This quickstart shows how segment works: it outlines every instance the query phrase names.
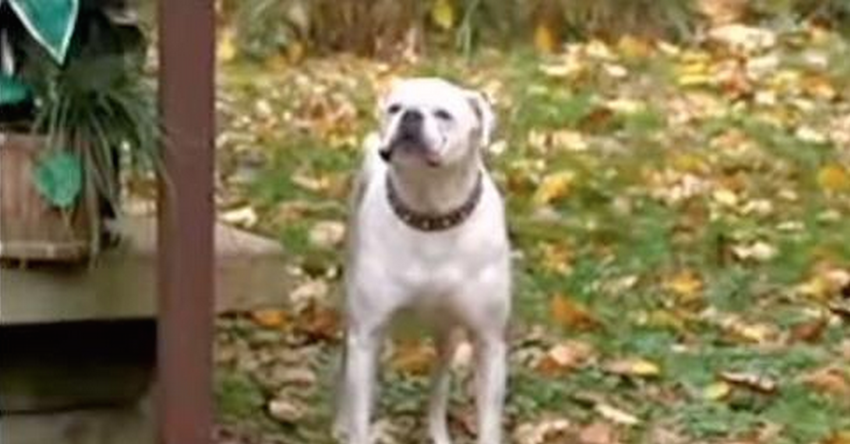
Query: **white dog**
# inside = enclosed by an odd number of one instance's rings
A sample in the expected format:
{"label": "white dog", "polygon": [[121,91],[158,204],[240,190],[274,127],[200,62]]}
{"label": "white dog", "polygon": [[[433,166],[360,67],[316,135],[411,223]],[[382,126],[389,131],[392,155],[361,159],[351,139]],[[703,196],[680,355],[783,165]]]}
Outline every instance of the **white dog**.
{"label": "white dog", "polygon": [[510,253],[502,198],[484,166],[481,156],[494,131],[495,117],[484,96],[440,79],[418,78],[398,82],[381,105],[381,133],[368,148],[352,199],[345,281],[347,327],[334,432],[336,437],[352,444],[371,443],[369,424],[373,403],[377,358],[384,331],[394,312],[410,307],[434,328],[440,362],[435,371],[428,417],[430,438],[437,444],[451,443],[446,421],[449,385],[449,364],[455,350],[452,332],[463,328],[474,338],[479,444],[500,444],[507,368],[505,338],[511,303]]}

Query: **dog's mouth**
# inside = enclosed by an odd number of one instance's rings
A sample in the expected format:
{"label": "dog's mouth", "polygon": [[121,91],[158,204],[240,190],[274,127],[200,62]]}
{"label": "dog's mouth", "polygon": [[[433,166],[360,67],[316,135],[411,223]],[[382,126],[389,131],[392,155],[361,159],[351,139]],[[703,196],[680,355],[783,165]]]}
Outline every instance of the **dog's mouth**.
{"label": "dog's mouth", "polygon": [[437,167],[441,165],[441,155],[432,149],[419,136],[408,133],[402,133],[392,139],[388,146],[381,149],[379,153],[384,161],[389,162],[399,153],[413,157],[421,158],[428,165],[432,167]]}

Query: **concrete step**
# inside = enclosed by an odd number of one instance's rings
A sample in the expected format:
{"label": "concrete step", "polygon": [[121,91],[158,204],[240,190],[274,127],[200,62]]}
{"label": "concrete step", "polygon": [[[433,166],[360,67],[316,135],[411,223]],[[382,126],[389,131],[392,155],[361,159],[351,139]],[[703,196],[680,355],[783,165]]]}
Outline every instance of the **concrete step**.
{"label": "concrete step", "polygon": [[[155,316],[157,303],[156,264],[156,223],[153,217],[134,217],[123,221],[120,228],[122,240],[120,245],[103,253],[94,265],[84,264],[73,266],[34,265],[0,269],[0,325],[41,324],[47,323],[91,320],[151,318]],[[216,258],[216,311],[221,312],[284,304],[294,278],[286,273],[284,249],[277,242],[222,224],[215,226]]]}

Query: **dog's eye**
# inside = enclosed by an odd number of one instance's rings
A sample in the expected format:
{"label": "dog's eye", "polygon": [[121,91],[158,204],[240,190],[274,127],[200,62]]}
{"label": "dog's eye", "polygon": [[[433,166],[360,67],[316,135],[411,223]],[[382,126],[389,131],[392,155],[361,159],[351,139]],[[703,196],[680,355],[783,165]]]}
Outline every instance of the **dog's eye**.
{"label": "dog's eye", "polygon": [[397,113],[401,110],[401,106],[398,104],[394,104],[390,106],[387,109],[388,114],[392,115]]}
{"label": "dog's eye", "polygon": [[446,121],[451,120],[452,116],[445,110],[443,109],[439,109],[434,112],[435,117],[439,119],[444,120]]}

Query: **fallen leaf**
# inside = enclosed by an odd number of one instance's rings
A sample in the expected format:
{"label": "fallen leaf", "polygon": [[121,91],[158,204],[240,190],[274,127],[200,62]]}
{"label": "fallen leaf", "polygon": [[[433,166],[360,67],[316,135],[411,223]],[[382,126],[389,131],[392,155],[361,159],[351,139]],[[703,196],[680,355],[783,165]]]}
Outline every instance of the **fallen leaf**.
{"label": "fallen leaf", "polygon": [[754,27],[736,23],[713,28],[709,30],[707,35],[709,39],[736,51],[751,53],[771,48],[777,44],[777,34],[767,29]]}
{"label": "fallen leaf", "polygon": [[734,336],[749,342],[756,343],[764,343],[776,337],[777,335],[776,327],[762,323],[756,323],[750,324],[748,323],[738,322],[730,325],[728,331]]}
{"label": "fallen leaf", "polygon": [[578,440],[580,444],[613,444],[619,442],[617,435],[616,429],[609,424],[604,422],[594,422],[582,428],[578,434]]}
{"label": "fallen leaf", "polygon": [[286,312],[279,309],[264,309],[253,311],[251,314],[252,320],[258,325],[267,328],[278,328],[286,324],[287,320]]}
{"label": "fallen leaf", "polygon": [[223,222],[249,228],[255,226],[258,220],[258,215],[252,206],[246,206],[241,208],[225,212],[219,217]]}
{"label": "fallen leaf", "polygon": [[312,245],[320,248],[329,249],[339,246],[344,241],[346,227],[342,222],[334,221],[320,221],[313,226],[309,233],[309,240]]}
{"label": "fallen leaf", "polygon": [[746,245],[736,245],[732,247],[732,252],[737,259],[745,261],[751,260],[757,262],[764,262],[773,259],[778,253],[777,248],[765,242],[759,241]]}
{"label": "fallen leaf", "polygon": [[429,373],[437,358],[436,350],[431,346],[421,341],[401,341],[396,344],[393,350],[391,361],[391,365],[395,370],[406,374],[415,375],[424,375]]}
{"label": "fallen leaf", "polygon": [[564,171],[556,173],[550,174],[544,177],[534,195],[533,199],[534,203],[540,206],[548,204],[554,200],[562,198],[567,195],[574,178],[574,173],[567,171]]}
{"label": "fallen leaf", "polygon": [[519,444],[544,444],[552,442],[551,440],[563,439],[570,431],[572,425],[567,419],[547,419],[531,423],[526,423],[518,425],[514,432],[514,439]]}
{"label": "fallen leaf", "polygon": [[732,390],[732,386],[728,383],[724,381],[720,381],[709,385],[702,390],[702,398],[714,401],[721,400],[727,398],[731,394]]}
{"label": "fallen leaf", "polygon": [[658,376],[661,372],[660,368],[655,362],[640,358],[632,358],[614,361],[605,366],[605,370],[611,373],[622,375],[647,377]]}
{"label": "fallen leaf", "polygon": [[564,274],[570,271],[571,251],[565,243],[544,243],[541,247],[541,266],[547,271],[555,273]]}
{"label": "fallen leaf", "polygon": [[714,26],[732,23],[740,21],[746,14],[748,10],[748,0],[698,0],[696,3],[698,12],[707,18],[710,22]]}
{"label": "fallen leaf", "polygon": [[281,385],[293,386],[306,388],[314,386],[317,381],[317,378],[315,374],[311,369],[304,367],[294,367],[286,365],[288,366],[280,366],[276,367],[273,377],[274,382]]}
{"label": "fallen leaf", "polygon": [[300,330],[315,339],[320,340],[329,340],[335,338],[339,331],[340,317],[338,312],[331,308],[314,305],[308,310],[301,314],[298,318]]}
{"label": "fallen leaf", "polygon": [[777,382],[767,376],[744,372],[736,372],[724,371],[719,375],[722,380],[730,384],[750,389],[763,394],[772,394],[776,392],[778,388]]}
{"label": "fallen leaf", "polygon": [[595,409],[601,416],[616,423],[630,426],[640,423],[639,418],[625,411],[604,403],[596,404]]}
{"label": "fallen leaf", "polygon": [[[550,145],[554,148],[564,149],[570,151],[586,151],[589,146],[587,141],[583,134],[577,131],[563,129],[554,132],[550,134]],[[566,173],[571,180],[572,178],[570,173]]]}
{"label": "fallen leaf", "polygon": [[655,422],[652,426],[652,428],[649,434],[649,442],[653,444],[687,444],[692,442],[689,439],[681,435],[679,431],[676,431],[674,427],[669,427],[669,425],[659,422]]}
{"label": "fallen leaf", "polygon": [[645,111],[647,107],[646,103],[642,101],[628,99],[626,98],[618,98],[604,102],[604,106],[608,109],[616,113],[624,115],[633,115]]}
{"label": "fallen leaf", "polygon": [[795,132],[795,137],[804,142],[812,144],[823,144],[827,143],[829,139],[827,135],[824,133],[808,126],[800,126]]}
{"label": "fallen leaf", "polygon": [[850,190],[850,174],[844,166],[836,164],[831,164],[823,167],[818,171],[817,182],[824,191],[833,192],[840,192]]}
{"label": "fallen leaf", "polygon": [[737,195],[732,191],[725,188],[721,188],[716,190],[712,193],[712,197],[715,201],[724,206],[729,207],[734,207],[738,204],[739,200]]}
{"label": "fallen leaf", "polygon": [[271,417],[281,422],[289,424],[298,422],[304,415],[303,408],[296,405],[291,401],[284,399],[274,399],[268,403],[268,411]]}
{"label": "fallen leaf", "polygon": [[665,328],[680,332],[684,332],[686,329],[686,324],[687,318],[684,313],[681,313],[663,309],[657,309],[645,314],[647,316],[640,318],[640,324],[655,328]]}
{"label": "fallen leaf", "polygon": [[624,35],[619,40],[617,44],[617,49],[620,54],[627,59],[640,60],[648,58],[652,54],[653,50],[652,44],[645,39],[640,38],[630,35]]}
{"label": "fallen leaf", "polygon": [[599,327],[600,323],[586,307],[582,304],[565,295],[557,294],[551,297],[550,308],[553,319],[560,325],[568,329],[583,330],[589,330]]}
{"label": "fallen leaf", "polygon": [[817,318],[804,322],[798,324],[792,327],[789,337],[789,342],[805,342],[812,343],[820,340],[828,324],[828,318],[825,316],[818,316]]}
{"label": "fallen leaf", "polygon": [[300,284],[289,294],[289,298],[295,308],[295,311],[303,311],[312,308],[317,304],[325,300],[329,293],[330,288],[327,282],[322,279],[310,279]]}
{"label": "fallen leaf", "polygon": [[802,376],[802,382],[816,391],[822,394],[833,396],[840,399],[850,399],[850,374],[847,369],[836,366],[829,366],[821,368]]}
{"label": "fallen leaf", "polygon": [[721,313],[714,310],[707,310],[700,315],[711,322],[718,324],[728,336],[732,340],[761,344],[776,339],[779,335],[779,329],[774,325],[748,321],[735,314]]}
{"label": "fallen leaf", "polygon": [[833,100],[837,95],[837,91],[828,77],[824,75],[809,75],[803,79],[802,84],[803,89],[808,94],[814,97],[825,100]]}
{"label": "fallen leaf", "polygon": [[850,444],[850,430],[845,430],[843,431],[838,431],[833,433],[824,439],[820,444]]}
{"label": "fallen leaf", "polygon": [[581,367],[588,363],[595,355],[595,350],[591,344],[583,341],[575,340],[568,340],[551,348],[537,365],[537,370],[544,374],[553,376],[569,370],[573,370]]}
{"label": "fallen leaf", "polygon": [[674,275],[663,282],[663,286],[674,293],[682,303],[687,304],[701,300],[703,286],[703,282],[696,272],[689,270],[685,270]]}
{"label": "fallen leaf", "polygon": [[296,185],[306,190],[316,192],[322,191],[328,189],[330,185],[330,181],[329,177],[321,175],[311,175],[303,171],[295,173],[292,177],[292,182]]}

